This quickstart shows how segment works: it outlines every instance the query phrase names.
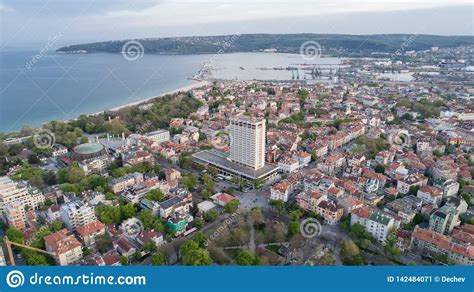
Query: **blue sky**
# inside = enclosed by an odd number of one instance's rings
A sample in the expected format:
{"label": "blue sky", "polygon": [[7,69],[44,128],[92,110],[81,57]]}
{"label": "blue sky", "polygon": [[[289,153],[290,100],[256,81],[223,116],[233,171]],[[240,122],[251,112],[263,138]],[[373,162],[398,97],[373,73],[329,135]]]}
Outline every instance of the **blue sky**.
{"label": "blue sky", "polygon": [[244,33],[296,33],[303,32],[326,33],[366,34],[389,33],[408,33],[454,35],[473,35],[473,11],[472,0],[454,0],[448,1],[426,0],[411,1],[405,0],[373,0],[365,1],[343,0],[322,1],[314,0],[273,0],[234,1],[226,0],[57,0],[0,0],[0,18],[1,22],[0,49],[18,46],[39,46],[60,34],[55,46],[84,42],[132,38],[195,35],[210,35]]}

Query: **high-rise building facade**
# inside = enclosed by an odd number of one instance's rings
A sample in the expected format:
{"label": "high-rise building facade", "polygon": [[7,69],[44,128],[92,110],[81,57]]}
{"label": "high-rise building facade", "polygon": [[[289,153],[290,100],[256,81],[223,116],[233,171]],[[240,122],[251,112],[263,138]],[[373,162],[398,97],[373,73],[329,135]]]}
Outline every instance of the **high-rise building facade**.
{"label": "high-rise building facade", "polygon": [[26,227],[26,215],[24,205],[21,201],[17,200],[7,204],[4,207],[4,215],[7,222],[9,226],[13,227],[19,230],[24,230]]}
{"label": "high-rise building facade", "polygon": [[266,120],[242,115],[231,119],[229,127],[229,130],[231,142],[229,159],[234,162],[239,164],[256,170],[262,168],[265,164],[265,150],[266,128]]}
{"label": "high-rise building facade", "polygon": [[27,188],[20,185],[14,182],[13,182],[8,176],[0,177],[0,213],[3,212],[5,205],[18,200],[23,202],[27,195]]}
{"label": "high-rise building facade", "polygon": [[24,181],[16,182],[12,181],[9,177],[5,176],[0,178],[0,214],[2,213],[6,205],[12,202],[19,201],[28,209],[37,209],[44,204],[45,198],[39,189],[30,186]]}

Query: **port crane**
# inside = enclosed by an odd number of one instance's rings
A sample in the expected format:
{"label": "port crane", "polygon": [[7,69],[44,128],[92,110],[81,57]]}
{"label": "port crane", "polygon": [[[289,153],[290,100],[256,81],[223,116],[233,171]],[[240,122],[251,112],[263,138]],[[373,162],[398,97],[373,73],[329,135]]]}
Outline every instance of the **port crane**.
{"label": "port crane", "polygon": [[15,266],[15,261],[12,249],[12,245],[15,246],[28,249],[34,251],[52,256],[56,256],[56,254],[52,252],[47,251],[33,247],[27,245],[14,242],[10,241],[5,235],[4,240],[6,245],[11,266]]}

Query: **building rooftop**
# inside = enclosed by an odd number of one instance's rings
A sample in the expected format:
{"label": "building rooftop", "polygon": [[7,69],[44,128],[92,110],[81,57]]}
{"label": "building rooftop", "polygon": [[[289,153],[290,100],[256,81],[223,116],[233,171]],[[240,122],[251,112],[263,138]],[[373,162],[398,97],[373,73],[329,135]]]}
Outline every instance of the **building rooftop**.
{"label": "building rooftop", "polygon": [[374,211],[370,217],[370,219],[374,221],[384,225],[388,225],[390,221],[393,218],[388,217],[377,211]]}
{"label": "building rooftop", "polygon": [[65,229],[62,230],[44,237],[45,244],[51,248],[56,255],[59,255],[82,246],[79,241]]}
{"label": "building rooftop", "polygon": [[259,123],[263,121],[264,121],[264,119],[250,116],[243,115],[239,115],[232,118],[231,120],[241,122],[249,123],[254,124]]}
{"label": "building rooftop", "polygon": [[221,151],[215,150],[206,150],[199,152],[192,155],[194,159],[200,162],[208,163],[219,167],[232,173],[240,175],[253,180],[257,179],[262,178],[278,170],[278,166],[269,164],[267,164],[261,168],[256,170],[238,164],[229,160],[228,159],[229,154]]}
{"label": "building rooftop", "polygon": [[90,154],[100,152],[104,147],[103,145],[96,143],[85,143],[87,144],[82,144],[75,147],[74,148],[74,152],[81,154]]}

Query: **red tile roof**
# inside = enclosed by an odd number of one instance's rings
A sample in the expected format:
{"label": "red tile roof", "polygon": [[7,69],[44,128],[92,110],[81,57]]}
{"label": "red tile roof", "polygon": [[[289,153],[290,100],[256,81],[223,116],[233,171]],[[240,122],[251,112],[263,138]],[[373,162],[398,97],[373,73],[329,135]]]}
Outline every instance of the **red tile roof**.
{"label": "red tile roof", "polygon": [[369,218],[373,211],[371,208],[364,206],[357,208],[353,210],[352,210],[351,214],[357,215],[358,216],[362,218]]}
{"label": "red tile roof", "polygon": [[98,233],[99,232],[103,230],[105,230],[105,225],[101,222],[99,220],[95,220],[84,226],[77,227],[76,230],[79,235],[83,238],[92,234]]}
{"label": "red tile roof", "polygon": [[45,245],[49,247],[55,253],[58,255],[69,251],[81,246],[80,242],[72,235],[65,229],[64,229],[44,237]]}

